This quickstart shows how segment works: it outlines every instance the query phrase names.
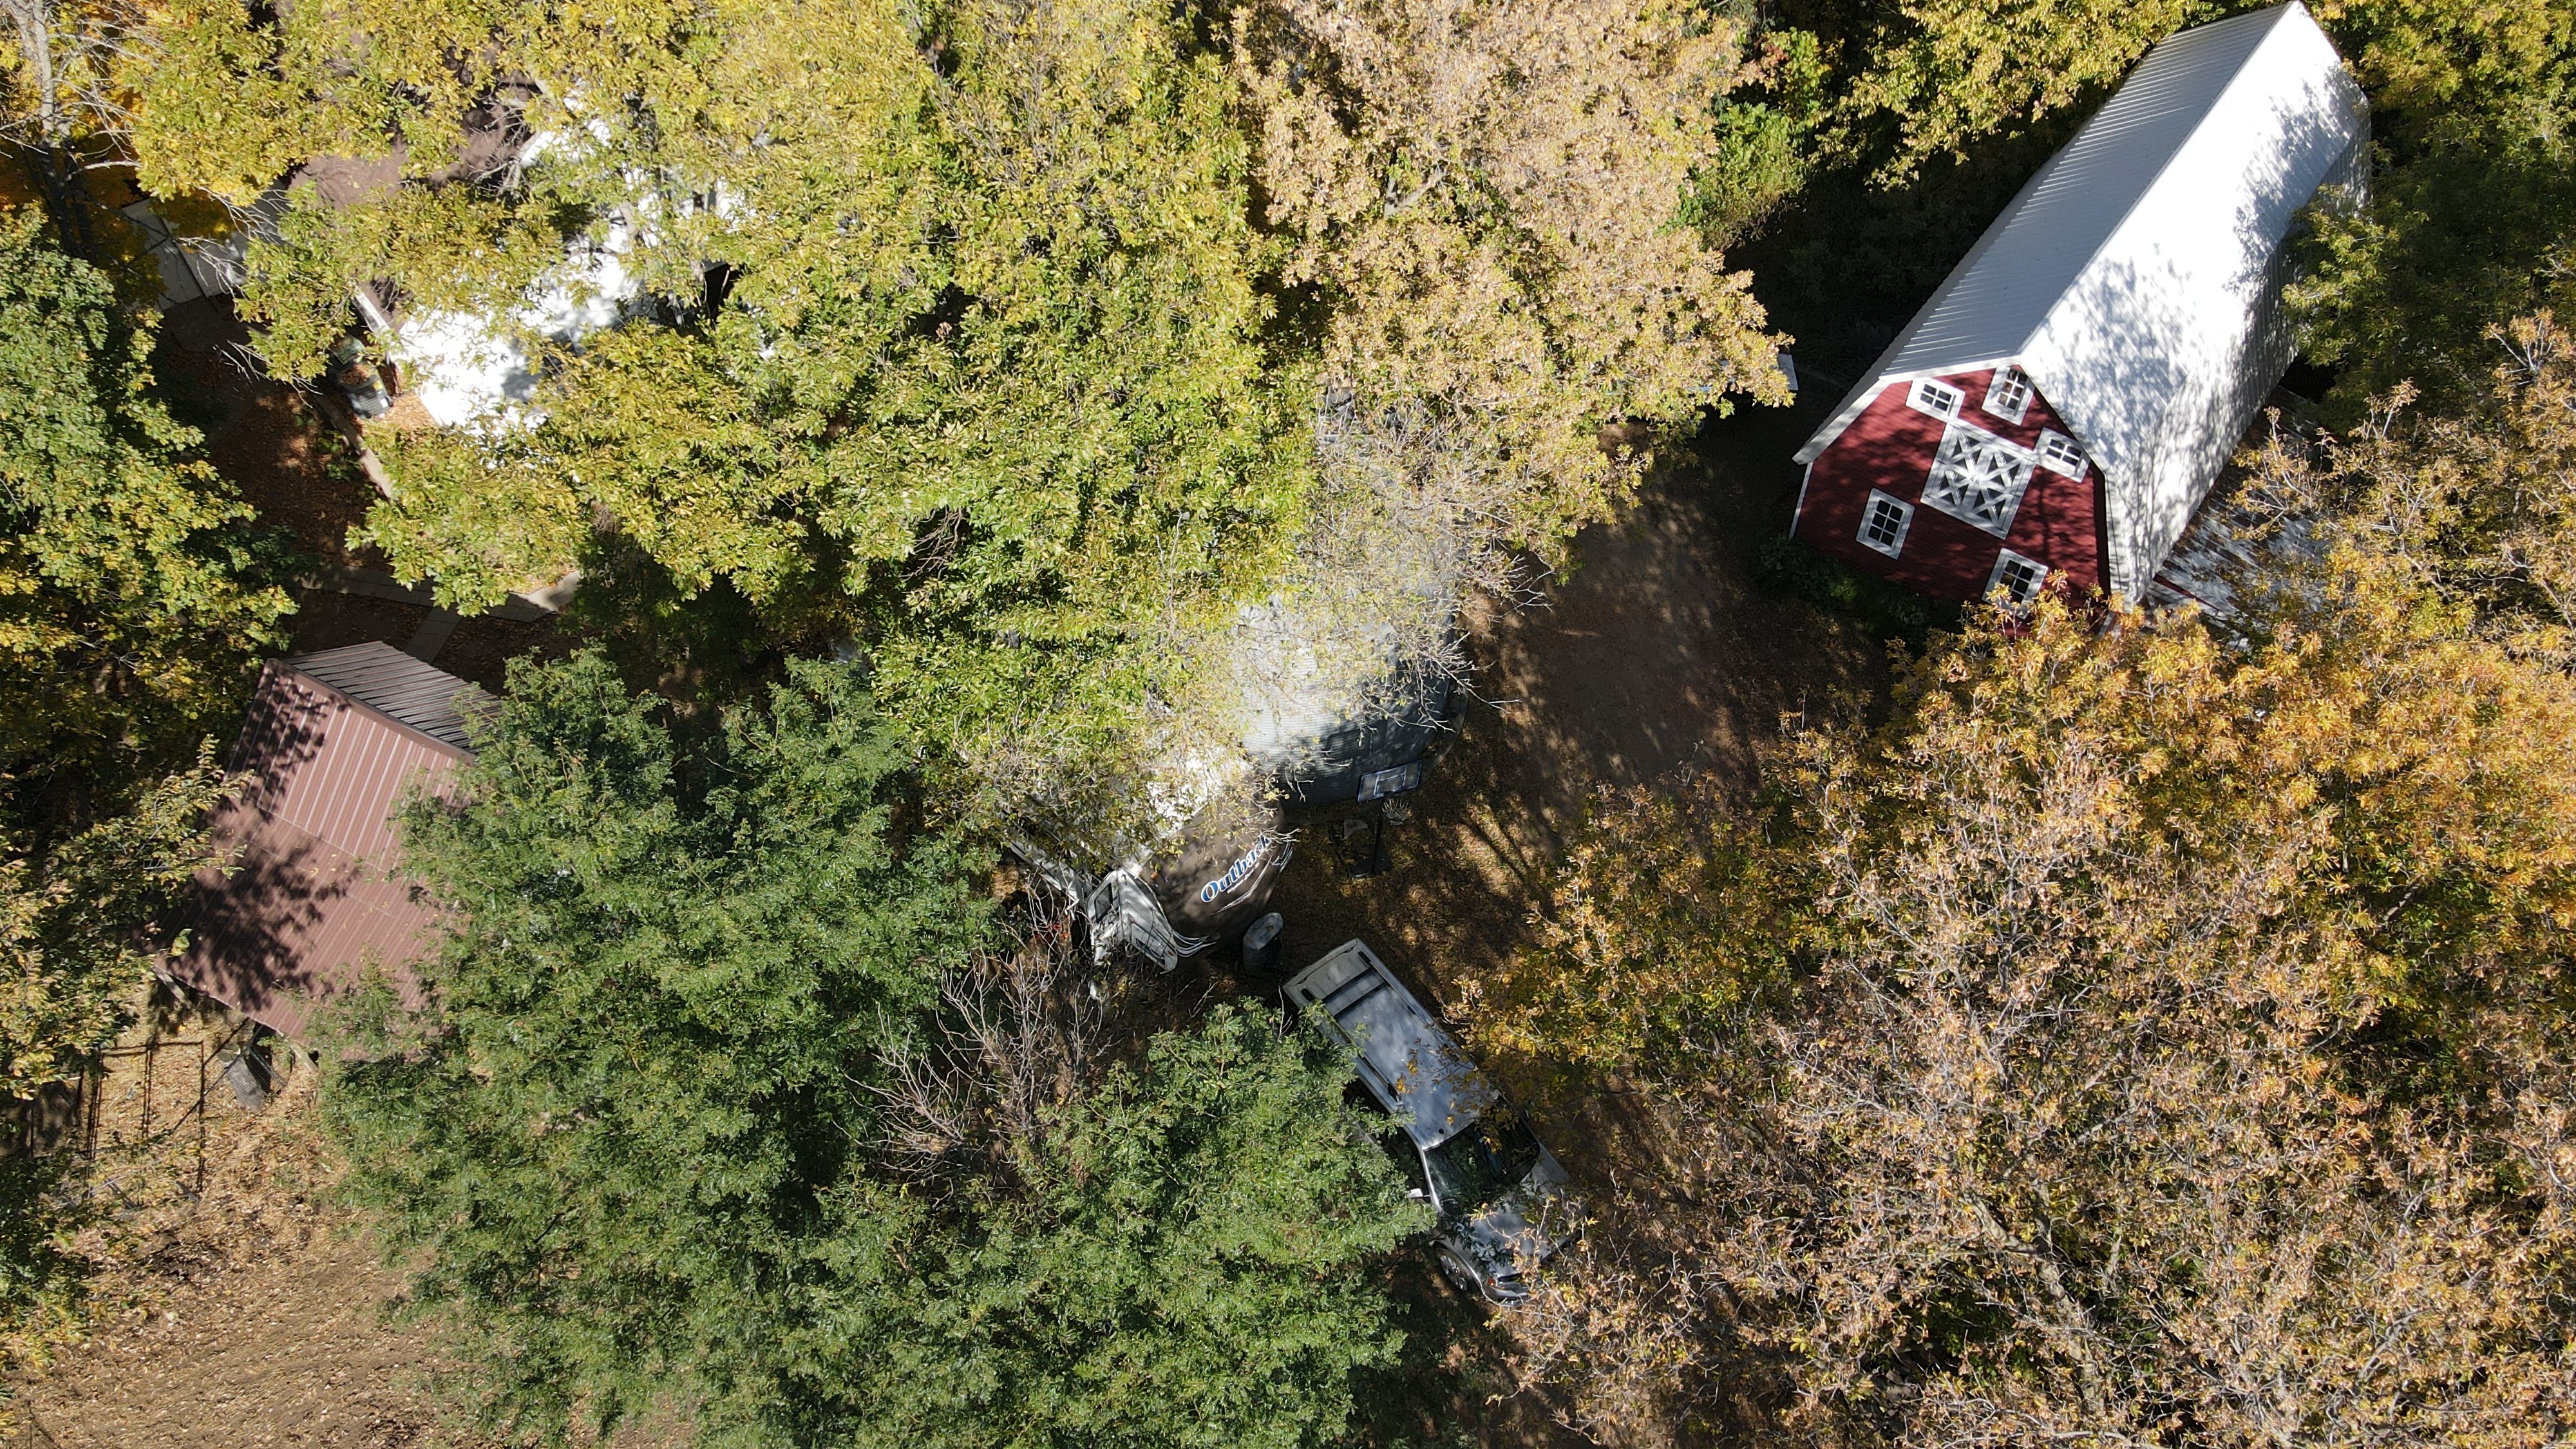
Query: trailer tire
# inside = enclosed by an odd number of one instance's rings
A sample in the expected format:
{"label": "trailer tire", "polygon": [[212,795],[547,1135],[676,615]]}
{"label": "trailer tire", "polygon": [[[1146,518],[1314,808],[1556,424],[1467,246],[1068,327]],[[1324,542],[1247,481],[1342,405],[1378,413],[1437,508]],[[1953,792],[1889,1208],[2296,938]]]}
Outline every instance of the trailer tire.
{"label": "trailer tire", "polygon": [[1442,1277],[1451,1287],[1464,1296],[1481,1301],[1485,1296],[1480,1280],[1466,1260],[1452,1248],[1442,1244],[1436,1251],[1436,1258]]}

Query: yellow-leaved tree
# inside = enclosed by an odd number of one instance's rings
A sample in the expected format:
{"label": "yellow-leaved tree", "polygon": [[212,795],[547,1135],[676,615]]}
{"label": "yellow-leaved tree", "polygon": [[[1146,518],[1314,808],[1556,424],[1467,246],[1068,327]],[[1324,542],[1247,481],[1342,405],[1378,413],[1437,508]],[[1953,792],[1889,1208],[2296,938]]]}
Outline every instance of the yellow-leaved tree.
{"label": "yellow-leaved tree", "polygon": [[[1678,217],[1743,40],[1731,21],[1622,0],[1490,12],[1170,9],[1118,0],[975,0],[939,5],[425,4],[387,9],[170,0],[135,64],[134,143],[146,187],[270,201],[244,297],[274,364],[308,371],[355,327],[354,288],[393,298],[406,336],[487,324],[531,355],[524,412],[443,438],[384,442],[393,489],[367,536],[458,605],[485,603],[531,576],[632,551],[666,574],[675,595],[740,594],[791,649],[854,635],[899,720],[1014,791],[1091,775],[1193,695],[1190,673],[1248,605],[1283,591],[1289,562],[1356,490],[1323,483],[1341,439],[1441,440],[1439,467],[1397,458],[1391,477],[1473,477],[1420,509],[1369,492],[1361,512],[1471,535],[1463,552],[1555,543],[1612,506],[1636,464],[1603,452],[1604,428],[1634,422],[1644,446],[1732,395],[1784,399],[1771,337],[1741,275]],[[528,323],[523,298],[553,284],[598,307],[600,325],[571,340]]]}
{"label": "yellow-leaved tree", "polygon": [[[1302,0],[1258,0],[1235,13],[1234,65],[1261,127],[1257,168],[1270,220],[1296,240],[1284,279],[1320,290],[1330,314],[1320,342],[1327,384],[1352,390],[1367,408],[1421,402],[1473,430],[1490,461],[1489,511],[1514,541],[1550,552],[1625,496],[1647,449],[1739,395],[1779,404],[1788,394],[1749,274],[1734,271],[1683,219],[1694,170],[1721,151],[1718,104],[1745,71],[1743,29],[1697,9],[1649,0],[1559,0],[1504,6],[1409,0],[1336,7]],[[1647,425],[1628,448],[1604,448],[1600,429],[1616,421]]]}
{"label": "yellow-leaved tree", "polygon": [[[2576,1062],[2567,1051],[2576,906],[2576,698],[2547,581],[2566,565],[2555,520],[2570,418],[2545,318],[2508,329],[2523,350],[2484,413],[2422,424],[2402,419],[2314,453],[2285,438],[2259,470],[2269,485],[2339,506],[2319,523],[2325,559],[2273,595],[2250,642],[2231,646],[2193,622],[2043,604],[2025,618],[1982,617],[1904,668],[1885,719],[1797,728],[1771,761],[1768,810],[1746,816],[1712,797],[1602,811],[1562,880],[1540,944],[1486,990],[1492,1040],[1645,1087],[1683,1173],[1682,1194],[1607,1194],[1599,1231],[1511,1321],[1528,1359],[1603,1436],[1644,1443],[1711,1416],[1810,1443],[2098,1442],[2413,1439],[2488,1445],[2555,1443],[2576,1428],[2567,1277],[2576,1263]],[[1602,909],[1651,895],[1663,910]]]}

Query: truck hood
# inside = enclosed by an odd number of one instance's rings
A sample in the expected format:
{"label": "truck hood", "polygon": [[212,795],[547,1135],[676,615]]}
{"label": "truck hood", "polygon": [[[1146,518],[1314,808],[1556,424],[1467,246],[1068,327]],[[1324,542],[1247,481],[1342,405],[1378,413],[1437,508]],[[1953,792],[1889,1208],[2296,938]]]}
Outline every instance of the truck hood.
{"label": "truck hood", "polygon": [[1579,1233],[1578,1213],[1566,1189],[1568,1175],[1543,1146],[1539,1161],[1521,1185],[1453,1229],[1460,1242],[1492,1275],[1516,1274],[1525,1266],[1542,1261]]}

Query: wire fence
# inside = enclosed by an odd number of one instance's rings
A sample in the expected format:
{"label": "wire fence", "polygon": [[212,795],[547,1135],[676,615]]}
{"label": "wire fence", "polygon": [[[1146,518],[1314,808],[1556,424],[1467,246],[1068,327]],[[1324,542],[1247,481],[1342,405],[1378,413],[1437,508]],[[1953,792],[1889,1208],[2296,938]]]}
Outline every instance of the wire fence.
{"label": "wire fence", "polygon": [[[14,1121],[0,1124],[0,1154],[50,1158],[74,1152],[93,1170],[81,1175],[83,1195],[122,1195],[123,1181],[114,1164],[145,1161],[181,1167],[193,1196],[204,1191],[209,1096],[216,1090],[264,1094],[271,1076],[253,1041],[257,1024],[243,1018],[224,1027],[175,1036],[154,1035],[104,1050],[81,1075],[53,1083],[14,1105]],[[172,1148],[183,1154],[179,1164],[169,1163]]]}
{"label": "wire fence", "polygon": [[[301,1063],[288,1046],[248,1019],[201,1008],[148,1019],[140,1035],[98,1053],[81,1074],[47,1085],[27,1099],[0,1098],[0,1158],[48,1160],[46,1195],[72,1219],[103,1231],[109,1257],[158,1252],[177,1228],[225,1196],[221,1181],[209,1198],[210,1142],[217,1160]],[[0,1449],[64,1449],[28,1403],[0,1399]],[[271,1059],[278,1048],[290,1052],[288,1059]]]}

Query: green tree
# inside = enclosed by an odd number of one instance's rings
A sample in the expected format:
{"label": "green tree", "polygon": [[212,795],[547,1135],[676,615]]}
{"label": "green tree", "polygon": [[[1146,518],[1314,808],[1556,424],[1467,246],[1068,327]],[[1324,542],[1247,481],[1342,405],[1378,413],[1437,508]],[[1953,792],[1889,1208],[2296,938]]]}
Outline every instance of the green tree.
{"label": "green tree", "polygon": [[[1467,511],[1488,541],[1549,545],[1606,508],[1634,476],[1600,451],[1603,425],[1635,419],[1668,436],[1731,390],[1782,394],[1760,310],[1699,231],[1676,225],[1694,169],[1723,148],[1705,113],[1738,72],[1736,27],[1635,5],[1476,29],[1481,90],[1391,71],[1383,88],[1359,72],[1416,45],[1433,18],[1389,11],[1338,37],[1356,150],[1317,132],[1291,145],[1297,16],[1282,10],[1236,34],[1211,13],[1104,0],[777,11],[760,5],[414,6],[385,15],[182,0],[159,23],[167,39],[137,73],[136,144],[147,186],[249,199],[300,158],[382,156],[403,179],[354,198],[299,181],[271,238],[254,246],[246,302],[281,368],[311,368],[347,321],[349,289],[376,277],[399,284],[414,319],[462,313],[507,320],[541,276],[579,284],[562,243],[615,245],[618,268],[641,288],[620,326],[565,347],[520,337],[545,365],[527,430],[481,432],[496,467],[479,473],[459,448],[385,447],[398,495],[371,519],[368,536],[459,604],[490,600],[598,522],[660,564],[684,592],[730,587],[789,618],[862,641],[891,714],[1012,790],[1137,747],[1244,604],[1274,589],[1316,506],[1318,401],[1357,367],[1373,390],[1365,415],[1430,403],[1471,434],[1486,484]],[[1368,167],[1411,147],[1453,156],[1448,181],[1400,217],[1359,205]],[[546,138],[519,162],[471,175],[460,118],[475,108]],[[1313,208],[1303,173],[1321,169],[1332,199]],[[523,499],[543,527],[510,527]]]}
{"label": "green tree", "polygon": [[632,698],[603,659],[586,653],[554,667],[514,666],[510,689],[450,798],[419,801],[403,817],[408,867],[450,911],[450,939],[419,971],[427,1003],[417,1018],[387,1009],[392,1038],[327,1083],[325,1113],[349,1153],[357,1199],[375,1209],[396,1248],[428,1250],[416,1294],[464,1309],[506,1410],[557,1424],[578,1407],[610,1417],[666,1389],[704,1398],[718,1416],[763,1398],[768,1336],[752,1326],[785,1321],[832,1182],[868,1101],[865,1060],[881,1015],[917,1010],[932,997],[933,961],[959,953],[979,929],[957,847],[935,838],[898,839],[891,828],[899,754],[839,672],[808,668],[763,711],[729,716],[718,740],[684,749],[657,700]]}
{"label": "green tree", "polygon": [[[943,1078],[907,1072],[895,1122],[909,1169],[891,1182],[863,1178],[847,1187],[832,1252],[840,1277],[808,1350],[830,1369],[812,1387],[830,1426],[857,1444],[1306,1446],[1342,1442],[1352,1411],[1353,1374],[1392,1366],[1400,1343],[1385,1292],[1364,1269],[1425,1222],[1346,1099],[1348,1058],[1313,1032],[1281,1033],[1257,1006],[1221,1007],[1197,1029],[1156,1034],[1141,1060],[1082,1070],[1080,1040],[1026,1031],[1032,963],[1024,951],[1001,992],[956,991],[971,1054]],[[836,1442],[828,1430],[799,1442]]]}
{"label": "green tree", "polygon": [[2046,126],[2108,94],[2151,46],[2178,30],[2252,5],[2173,0],[2126,5],[2102,0],[2016,0],[2010,4],[1981,6],[1950,0],[1907,0],[1893,7],[1869,7],[1835,16],[1850,28],[1830,37],[1845,46],[1855,72],[1835,115],[1839,145],[1867,153],[1882,183],[1909,181],[1927,160],[1961,158],[1981,143]]}
{"label": "green tree", "polygon": [[[126,1027],[154,957],[172,947],[178,891],[211,854],[203,817],[225,791],[208,736],[225,733],[290,602],[282,590],[261,585],[246,510],[194,454],[199,436],[174,421],[150,390],[150,322],[125,310],[106,274],[61,250],[37,215],[0,215],[0,651],[0,1062],[0,1096],[17,1102],[82,1069]],[[78,1213],[55,1188],[58,1164],[16,1159],[0,1165],[9,1231],[0,1237],[0,1365],[21,1366],[78,1323],[80,1265],[59,1243]]]}
{"label": "green tree", "polygon": [[2576,4],[2384,3],[2357,0],[2322,10],[2373,102],[2378,164],[2367,210],[2319,217],[2306,276],[2291,294],[2305,326],[2303,349],[2311,359],[2340,368],[2333,400],[2343,422],[2359,422],[2371,400],[2410,380],[2427,402],[2444,413],[2474,407],[2499,356],[2486,340],[2494,321],[2564,301],[2567,248],[2576,231],[2576,166],[2566,136],[2576,109]]}
{"label": "green tree", "polygon": [[1343,1063],[1316,1043],[1231,1014],[1116,1066],[1099,1048],[1094,993],[1043,990],[1033,1009],[969,954],[986,929],[963,844],[907,827],[903,752],[843,669],[800,665],[767,704],[690,733],[587,653],[555,667],[521,667],[453,794],[406,812],[409,863],[451,912],[447,944],[420,972],[427,1007],[412,1017],[381,996],[359,1014],[365,1061],[335,1070],[324,1105],[395,1255],[419,1254],[415,1297],[464,1324],[498,1418],[554,1434],[668,1397],[693,1407],[704,1443],[1322,1443],[1348,1414],[1350,1373],[1393,1352],[1383,1299],[1353,1274],[1415,1223],[1389,1168],[1339,1105]]}
{"label": "green tree", "polygon": [[258,652],[281,641],[276,623],[292,606],[283,589],[261,585],[245,507],[194,453],[200,436],[176,422],[150,392],[150,326],[121,309],[105,275],[53,247],[34,218],[20,215],[0,230],[0,545],[0,762],[17,828],[50,829],[111,813],[130,782],[180,765],[205,735],[222,732],[255,674]]}
{"label": "green tree", "polygon": [[171,945],[172,928],[137,935],[137,925],[161,917],[196,872],[218,859],[205,829],[205,815],[223,796],[230,783],[211,763],[209,747],[192,770],[173,775],[147,788],[133,808],[81,832],[48,851],[0,856],[0,941],[10,963],[0,987],[0,1093],[23,1099],[39,1087],[76,1074],[128,1024],[136,992],[149,980],[152,960]]}
{"label": "green tree", "polygon": [[2441,413],[2473,409],[2502,354],[2489,338],[2493,318],[2568,305],[2567,260],[2576,225],[2576,166],[2564,135],[2576,105],[2564,76],[2576,69],[2576,10],[2560,9],[2557,47],[2543,57],[2548,85],[2503,86],[2520,104],[2493,108],[2433,99],[2429,117],[2392,137],[2367,211],[2321,218],[2307,247],[2309,270],[2288,293],[2304,324],[2303,349],[2311,359],[2338,367],[2333,413],[2346,425],[2361,421],[2371,400],[2405,384]]}
{"label": "green tree", "polygon": [[[1258,285],[1276,265],[1247,213],[1247,146],[1231,119],[1227,76],[1182,20],[1144,6],[967,4],[784,12],[764,6],[442,9],[373,17],[355,74],[337,69],[349,16],[294,10],[256,21],[220,3],[192,7],[190,24],[224,43],[169,47],[143,83],[145,119],[237,105],[287,125],[306,96],[319,102],[300,154],[395,152],[408,181],[348,205],[298,186],[273,242],[255,248],[247,300],[281,366],[309,368],[347,319],[350,287],[378,276],[401,284],[414,318],[446,311],[505,319],[568,238],[629,237],[621,265],[646,289],[633,325],[550,349],[533,433],[494,441],[513,461],[485,480],[491,504],[451,507],[473,474],[433,449],[387,448],[398,495],[368,530],[405,573],[429,576],[456,603],[488,602],[568,535],[515,529],[513,499],[529,494],[548,520],[606,521],[693,593],[721,583],[796,613],[798,593],[842,593],[844,625],[872,643],[880,691],[906,719],[966,753],[1083,748],[1055,733],[1118,728],[1136,708],[1170,638],[1274,567],[1309,472],[1297,432],[1310,391]],[[498,101],[551,138],[541,155],[489,184],[449,177],[456,118],[510,75],[535,83]],[[184,149],[209,123],[167,137],[139,128],[147,184],[256,194],[270,151],[217,176]],[[485,56],[463,87],[446,76],[454,55]],[[273,95],[272,69],[303,89]]]}

